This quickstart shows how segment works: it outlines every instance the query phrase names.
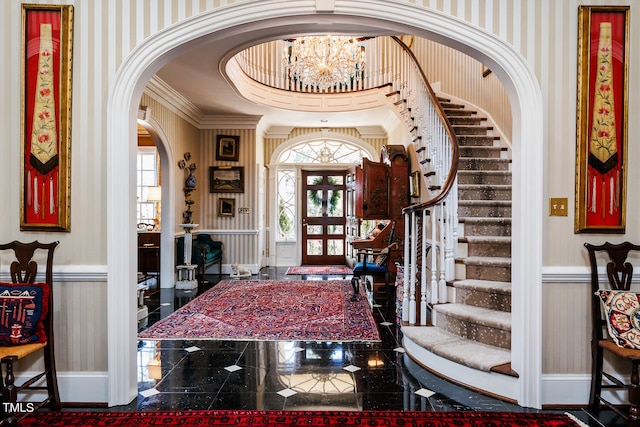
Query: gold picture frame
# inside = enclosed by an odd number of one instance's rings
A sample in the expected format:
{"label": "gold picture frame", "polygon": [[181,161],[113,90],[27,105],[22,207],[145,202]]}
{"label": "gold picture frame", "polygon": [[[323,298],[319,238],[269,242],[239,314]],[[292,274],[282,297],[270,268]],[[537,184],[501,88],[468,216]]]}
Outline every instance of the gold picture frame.
{"label": "gold picture frame", "polygon": [[628,88],[629,45],[629,6],[580,6],[578,10],[578,50],[576,168],[575,213],[574,232],[579,233],[624,233],[626,212]]}
{"label": "gold picture frame", "polygon": [[420,171],[415,171],[411,173],[411,174],[409,182],[410,186],[410,197],[415,198],[419,198],[420,196]]}
{"label": "gold picture frame", "polygon": [[231,198],[220,198],[218,201],[218,217],[235,217],[235,199]]}
{"label": "gold picture frame", "polygon": [[70,231],[71,193],[70,189],[72,76],[73,26],[73,5],[22,4],[21,134],[21,180],[20,229],[24,231]]}
{"label": "gold picture frame", "polygon": [[216,140],[216,160],[227,161],[238,161],[239,157],[239,136],[217,135]]}
{"label": "gold picture frame", "polygon": [[219,167],[211,166],[209,169],[210,193],[244,193],[244,167],[218,166]]}

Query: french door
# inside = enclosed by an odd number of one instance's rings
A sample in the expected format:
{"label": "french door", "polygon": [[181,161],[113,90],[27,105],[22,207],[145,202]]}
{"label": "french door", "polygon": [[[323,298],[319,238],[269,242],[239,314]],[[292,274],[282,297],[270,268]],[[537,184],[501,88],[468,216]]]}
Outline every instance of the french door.
{"label": "french door", "polygon": [[302,176],[302,248],[302,265],[345,265],[345,257],[345,171],[303,171]]}

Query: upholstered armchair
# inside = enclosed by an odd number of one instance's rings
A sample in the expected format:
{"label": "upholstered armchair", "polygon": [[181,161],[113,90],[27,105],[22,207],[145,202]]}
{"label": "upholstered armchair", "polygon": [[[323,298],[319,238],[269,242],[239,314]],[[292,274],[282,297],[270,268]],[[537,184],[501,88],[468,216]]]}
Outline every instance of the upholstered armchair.
{"label": "upholstered armchair", "polygon": [[[204,233],[193,236],[193,243],[191,263],[198,266],[197,273],[198,282],[204,280],[206,268],[214,264],[218,264],[218,277],[222,276],[221,265],[223,252],[222,247],[222,242],[212,240],[210,235]],[[179,236],[177,244],[177,260],[179,265],[184,264],[184,238]]]}

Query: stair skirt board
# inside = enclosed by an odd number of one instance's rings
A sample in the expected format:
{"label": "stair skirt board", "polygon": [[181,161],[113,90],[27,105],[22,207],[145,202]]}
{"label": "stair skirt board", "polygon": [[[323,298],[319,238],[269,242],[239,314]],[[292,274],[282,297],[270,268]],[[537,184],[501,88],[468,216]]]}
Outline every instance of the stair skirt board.
{"label": "stair skirt board", "polygon": [[518,404],[519,384],[519,380],[517,377],[474,369],[444,358],[432,353],[405,335],[403,338],[403,346],[408,356],[419,365],[436,375],[440,377],[476,392],[503,400],[514,404]]}

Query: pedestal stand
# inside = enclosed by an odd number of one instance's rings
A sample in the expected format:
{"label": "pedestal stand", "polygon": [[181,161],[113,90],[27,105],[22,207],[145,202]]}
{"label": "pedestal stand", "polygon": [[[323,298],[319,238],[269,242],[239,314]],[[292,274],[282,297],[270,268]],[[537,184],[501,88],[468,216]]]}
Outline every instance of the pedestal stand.
{"label": "pedestal stand", "polygon": [[138,305],[137,316],[137,320],[140,321],[148,316],[148,308],[144,302],[144,293],[147,287],[143,284],[137,284],[137,297]]}
{"label": "pedestal stand", "polygon": [[184,242],[184,265],[177,265],[178,275],[178,280],[175,286],[176,289],[196,289],[198,286],[198,282],[196,278],[196,273],[197,265],[191,265],[192,251],[192,229],[198,226],[200,224],[188,224],[186,223],[178,225],[185,229]]}

